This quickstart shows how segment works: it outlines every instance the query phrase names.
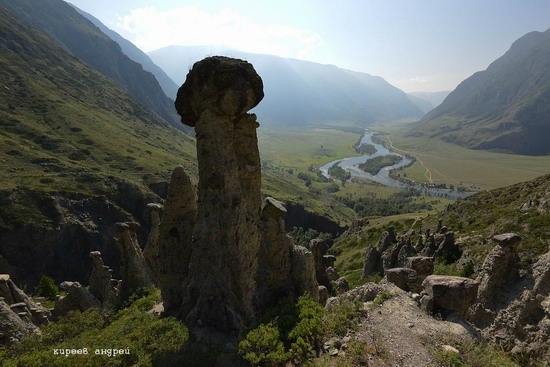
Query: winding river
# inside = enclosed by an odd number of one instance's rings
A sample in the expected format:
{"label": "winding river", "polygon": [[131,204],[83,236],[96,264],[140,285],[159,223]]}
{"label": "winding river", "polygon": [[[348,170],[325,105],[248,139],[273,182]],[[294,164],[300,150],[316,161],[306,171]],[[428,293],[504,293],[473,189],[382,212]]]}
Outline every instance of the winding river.
{"label": "winding river", "polygon": [[[458,191],[446,189],[430,187],[420,184],[408,184],[390,177],[390,171],[396,169],[406,167],[414,162],[411,158],[392,152],[382,145],[374,142],[372,139],[375,133],[367,129],[364,134],[358,145],[369,144],[375,147],[375,154],[349,157],[330,162],[319,168],[321,172],[326,178],[331,178],[328,172],[329,168],[337,164],[352,175],[352,177],[358,177],[367,179],[371,181],[376,182],[385,186],[396,188],[416,188],[430,195],[439,196],[443,196],[455,199],[463,198],[473,193],[471,192]],[[392,155],[402,157],[402,160],[396,164],[384,167],[375,175],[373,175],[358,168],[358,165],[376,157],[387,155]]]}

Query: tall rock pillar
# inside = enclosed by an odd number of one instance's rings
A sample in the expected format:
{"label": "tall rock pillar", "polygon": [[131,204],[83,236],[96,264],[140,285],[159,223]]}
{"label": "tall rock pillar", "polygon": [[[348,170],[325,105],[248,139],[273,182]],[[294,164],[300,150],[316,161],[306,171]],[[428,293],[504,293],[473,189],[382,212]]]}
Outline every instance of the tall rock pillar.
{"label": "tall rock pillar", "polygon": [[199,325],[210,326],[218,330],[239,332],[252,323],[254,318],[253,302],[255,293],[255,280],[261,236],[259,227],[261,202],[260,185],[261,173],[256,131],[258,125],[255,115],[246,113],[263,99],[263,82],[250,63],[241,60],[215,56],[195,63],[178,93],[175,105],[185,124],[195,127],[199,170],[197,219],[193,234],[192,251],[180,315],[190,327]]}

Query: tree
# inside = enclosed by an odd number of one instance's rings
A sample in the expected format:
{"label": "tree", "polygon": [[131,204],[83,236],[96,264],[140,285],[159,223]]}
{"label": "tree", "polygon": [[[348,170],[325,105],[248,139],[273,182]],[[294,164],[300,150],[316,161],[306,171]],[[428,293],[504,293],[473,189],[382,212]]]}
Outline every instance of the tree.
{"label": "tree", "polygon": [[49,299],[54,300],[59,292],[59,290],[55,282],[51,277],[47,276],[42,276],[37,287],[37,294],[40,296],[45,297]]}

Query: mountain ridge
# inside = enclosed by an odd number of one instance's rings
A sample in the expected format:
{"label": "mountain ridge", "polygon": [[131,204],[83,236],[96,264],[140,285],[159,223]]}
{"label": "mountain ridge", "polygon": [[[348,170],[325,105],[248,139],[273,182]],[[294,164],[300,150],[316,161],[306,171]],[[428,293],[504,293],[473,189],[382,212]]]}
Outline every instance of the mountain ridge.
{"label": "mountain ridge", "polygon": [[462,82],[445,100],[442,104],[427,114],[415,127],[411,134],[428,135],[471,148],[493,150],[529,155],[546,155],[550,153],[550,148],[547,143],[550,136],[550,30],[543,32],[531,32],[516,40],[505,54],[490,64],[486,70],[477,72]]}
{"label": "mountain ridge", "polygon": [[254,54],[221,47],[183,46],[170,46],[147,53],[175,82],[182,82],[190,66],[202,57],[215,54],[246,59],[254,65],[263,79],[266,96],[261,105],[254,109],[261,121],[266,122],[271,125],[279,124],[290,126],[309,125],[313,126],[342,125],[353,125],[364,127],[377,121],[393,121],[407,119],[416,120],[424,114],[417,106],[412,103],[404,92],[386,82],[383,78],[339,68],[333,65],[326,65],[307,61],[264,54]]}
{"label": "mountain ridge", "polygon": [[49,35],[61,44],[74,55],[103,74],[120,84],[145,106],[152,110],[174,127],[181,128],[178,117],[173,108],[173,101],[165,95],[158,82],[152,74],[144,70],[142,65],[133,61],[123,53],[119,45],[100,30],[91,22],[79,13],[70,5],[61,0],[20,0],[16,1],[0,0],[0,5],[8,9],[15,15],[35,28]]}

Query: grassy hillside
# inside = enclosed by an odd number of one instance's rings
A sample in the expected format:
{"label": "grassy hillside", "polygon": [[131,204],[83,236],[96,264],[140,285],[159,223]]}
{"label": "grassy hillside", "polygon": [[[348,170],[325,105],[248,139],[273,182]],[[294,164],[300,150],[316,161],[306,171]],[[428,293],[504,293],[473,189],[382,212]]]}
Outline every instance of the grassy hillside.
{"label": "grassy hillside", "polygon": [[[523,238],[519,248],[519,254],[524,266],[531,263],[550,248],[550,175],[544,175],[533,180],[494,190],[482,192],[448,205],[444,210],[426,215],[426,213],[410,214],[381,218],[370,218],[369,223],[356,232],[342,237],[329,251],[337,256],[336,268],[344,275],[348,276],[352,284],[358,284],[364,281],[361,277],[365,251],[379,241],[381,233],[389,226],[394,226],[398,234],[413,229],[417,232],[420,227],[435,229],[439,219],[451,230],[455,231],[455,237],[465,255],[466,260],[449,267],[446,271],[457,272],[470,260],[477,272],[486,255],[495,245],[490,239],[493,235],[510,232],[518,233]],[[416,243],[416,238],[412,238],[412,244]]]}
{"label": "grassy hillside", "polygon": [[156,113],[174,126],[180,128],[179,119],[174,109],[172,100],[166,96],[158,82],[152,74],[144,70],[141,64],[133,61],[122,52],[120,46],[84,17],[77,12],[72,6],[61,0],[0,0],[0,5],[7,9],[34,28],[48,35],[61,44],[71,53],[99,72],[118,83],[143,105]]}
{"label": "grassy hillside", "polygon": [[518,154],[535,155],[550,155],[550,146],[548,142],[550,133],[550,29],[544,32],[531,32],[514,42],[509,50],[501,57],[492,63],[486,70],[478,72],[462,82],[445,100],[442,104],[427,114],[411,131],[412,136],[423,136],[436,137],[445,141],[471,148],[510,152]]}
{"label": "grassy hillside", "polygon": [[392,132],[389,136],[385,137],[387,145],[392,145],[397,153],[408,153],[416,158],[415,164],[403,171],[408,178],[420,182],[429,182],[451,184],[456,186],[462,184],[467,187],[473,186],[483,189],[489,189],[506,186],[534,178],[550,172],[550,156],[537,157],[522,155],[501,153],[470,149],[425,136],[415,137],[408,135],[408,125],[389,125],[385,124],[374,128],[383,131]]}

